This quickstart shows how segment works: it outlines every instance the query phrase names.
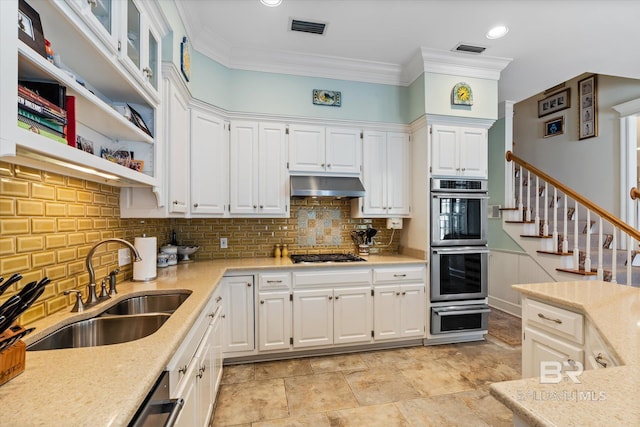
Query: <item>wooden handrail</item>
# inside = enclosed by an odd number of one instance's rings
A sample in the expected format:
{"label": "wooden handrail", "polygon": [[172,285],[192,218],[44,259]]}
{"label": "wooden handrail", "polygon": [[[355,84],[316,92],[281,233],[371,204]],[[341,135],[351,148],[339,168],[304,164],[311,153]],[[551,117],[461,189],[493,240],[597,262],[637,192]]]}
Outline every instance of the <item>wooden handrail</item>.
{"label": "wooden handrail", "polygon": [[[507,151],[505,156],[507,161],[512,161],[525,168],[555,187],[590,210],[596,213],[602,218],[606,220],[635,239],[640,241],[640,232],[614,215],[577,193],[573,190],[524,160],[515,155],[511,151]],[[632,199],[634,194],[640,197],[640,192],[635,193],[632,189]]]}
{"label": "wooden handrail", "polygon": [[630,196],[632,200],[636,200],[636,199],[640,198],[640,190],[639,190],[635,187],[633,187],[630,191]]}

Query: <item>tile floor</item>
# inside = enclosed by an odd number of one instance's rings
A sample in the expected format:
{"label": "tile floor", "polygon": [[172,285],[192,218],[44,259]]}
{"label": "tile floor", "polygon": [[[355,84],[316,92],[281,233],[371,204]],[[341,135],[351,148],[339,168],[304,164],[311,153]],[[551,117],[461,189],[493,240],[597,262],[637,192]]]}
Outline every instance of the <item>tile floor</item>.
{"label": "tile floor", "polygon": [[406,348],[248,364],[225,366],[222,382],[212,426],[272,427],[281,426],[339,426],[344,427],[359,426],[513,426],[511,412],[488,393],[489,383],[520,378],[521,349],[489,336],[485,342]]}

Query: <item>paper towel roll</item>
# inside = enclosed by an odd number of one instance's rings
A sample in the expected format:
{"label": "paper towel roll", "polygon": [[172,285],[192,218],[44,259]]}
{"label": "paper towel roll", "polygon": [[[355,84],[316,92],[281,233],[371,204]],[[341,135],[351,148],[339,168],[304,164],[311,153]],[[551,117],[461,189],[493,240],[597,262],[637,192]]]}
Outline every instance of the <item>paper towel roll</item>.
{"label": "paper towel roll", "polygon": [[138,251],[142,260],[133,264],[133,281],[147,281],[154,280],[157,276],[156,264],[157,248],[157,241],[156,237],[135,237],[134,245]]}

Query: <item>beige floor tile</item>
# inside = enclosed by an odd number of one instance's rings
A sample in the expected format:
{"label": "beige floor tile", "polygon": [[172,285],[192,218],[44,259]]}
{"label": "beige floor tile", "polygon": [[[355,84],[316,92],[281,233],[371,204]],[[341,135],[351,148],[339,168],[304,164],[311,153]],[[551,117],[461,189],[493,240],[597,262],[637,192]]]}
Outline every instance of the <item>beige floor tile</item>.
{"label": "beige floor tile", "polygon": [[233,426],[238,424],[283,418],[289,415],[285,390],[283,379],[272,379],[270,380],[254,381],[222,385],[218,397],[213,426]]}
{"label": "beige floor tile", "polygon": [[327,356],[315,357],[311,358],[310,363],[314,374],[330,372],[349,371],[362,370],[367,368],[367,366],[364,362],[361,356],[361,353],[355,353],[349,354]]}
{"label": "beige floor tile", "polygon": [[256,380],[287,377],[303,375],[308,375],[313,373],[310,362],[308,358],[301,358],[299,359],[290,359],[278,361],[264,362],[255,364],[255,376]]}
{"label": "beige floor tile", "polygon": [[462,376],[460,372],[454,369],[443,359],[439,359],[428,362],[423,362],[420,368],[403,370],[399,371],[410,381],[412,386],[423,396],[432,396],[458,392],[473,389],[474,387],[472,383]]}
{"label": "beige floor tile", "polygon": [[427,398],[416,399],[400,402],[397,405],[402,413],[413,427],[443,427],[454,426],[477,427],[486,427],[490,426],[473,411],[457,398],[455,394],[440,395]]}
{"label": "beige floor tile", "polygon": [[320,414],[305,415],[297,417],[292,417],[269,421],[253,423],[251,427],[332,427],[328,418],[324,413],[318,413]]}
{"label": "beige floor tile", "polygon": [[253,362],[248,364],[230,365],[223,367],[223,375],[221,380],[221,384],[233,384],[255,380],[255,370]]}
{"label": "beige floor tile", "polygon": [[325,373],[306,376],[292,377],[284,379],[285,386],[288,399],[289,411],[291,415],[296,415],[310,414],[335,410],[357,407],[358,403],[347,383],[342,373],[337,372],[335,373]]}
{"label": "beige floor tile", "polygon": [[401,427],[410,426],[400,410],[393,404],[384,404],[386,405],[369,406],[328,412],[327,415],[332,426],[349,427]]}
{"label": "beige floor tile", "polygon": [[407,369],[415,367],[416,359],[409,348],[397,348],[399,349],[382,350],[370,352],[362,353],[361,356],[369,368],[384,367],[393,367],[399,369]]}
{"label": "beige floor tile", "polygon": [[421,397],[420,393],[413,388],[410,381],[397,370],[389,367],[379,367],[357,372],[346,373],[345,377],[351,388],[356,398],[361,406],[376,405]]}
{"label": "beige floor tile", "polygon": [[513,426],[513,416],[512,412],[490,395],[488,391],[484,390],[475,390],[473,391],[459,393],[456,397],[468,407],[484,421],[493,427],[509,427]]}

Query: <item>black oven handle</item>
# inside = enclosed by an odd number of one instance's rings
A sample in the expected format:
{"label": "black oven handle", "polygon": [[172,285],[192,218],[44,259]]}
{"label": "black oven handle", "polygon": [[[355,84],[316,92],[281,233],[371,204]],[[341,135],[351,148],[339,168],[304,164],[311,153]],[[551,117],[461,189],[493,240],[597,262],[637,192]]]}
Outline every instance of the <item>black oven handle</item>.
{"label": "black oven handle", "polygon": [[478,199],[489,199],[490,197],[486,192],[470,193],[444,193],[436,192],[438,193],[432,191],[432,199],[452,198],[461,199],[459,198]]}
{"label": "black oven handle", "polygon": [[491,311],[489,307],[485,305],[478,306],[456,306],[440,307],[432,309],[435,314],[439,316],[464,315],[473,314],[488,313]]}
{"label": "black oven handle", "polygon": [[445,247],[447,248],[440,247],[431,249],[432,254],[461,254],[490,253],[490,250],[488,248],[479,246],[480,247],[465,246],[461,247]]}

